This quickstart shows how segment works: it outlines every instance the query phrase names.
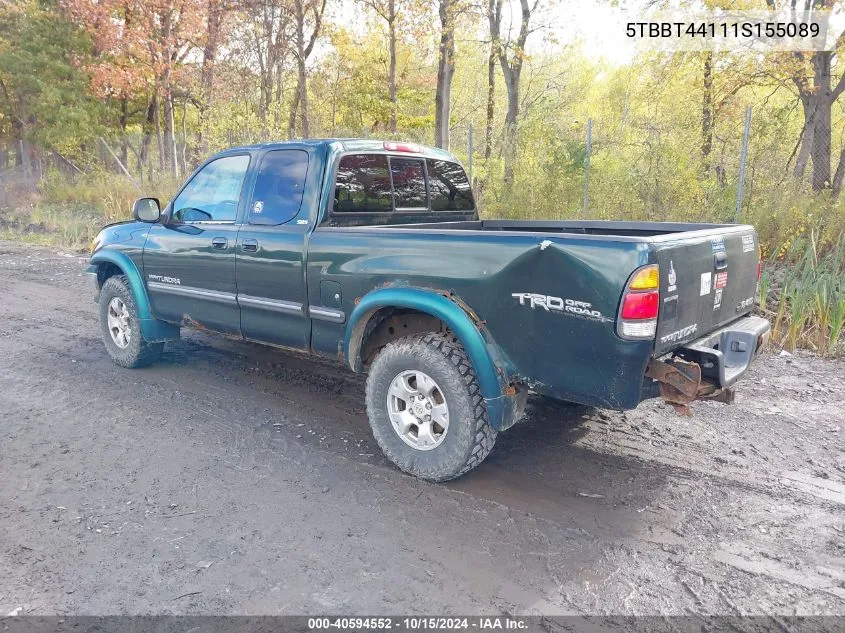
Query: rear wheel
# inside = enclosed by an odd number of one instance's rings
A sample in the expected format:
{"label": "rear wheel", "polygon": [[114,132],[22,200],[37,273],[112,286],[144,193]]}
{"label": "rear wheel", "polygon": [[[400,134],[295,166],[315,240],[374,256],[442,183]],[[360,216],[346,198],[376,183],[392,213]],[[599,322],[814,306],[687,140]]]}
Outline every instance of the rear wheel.
{"label": "rear wheel", "polygon": [[108,278],[101,289],[99,300],[99,314],[102,336],[106,349],[113,362],[123,367],[134,368],[148,364],[156,359],[161,353],[164,346],[164,342],[150,343],[143,340],[135,302],[125,276],[119,275]]}
{"label": "rear wheel", "polygon": [[493,447],[497,432],[490,426],[475,372],[460,342],[451,333],[429,333],[400,339],[387,344],[372,363],[367,380],[366,396],[369,420],[375,438],[385,455],[403,471],[433,481],[445,481],[462,475],[481,463]]}

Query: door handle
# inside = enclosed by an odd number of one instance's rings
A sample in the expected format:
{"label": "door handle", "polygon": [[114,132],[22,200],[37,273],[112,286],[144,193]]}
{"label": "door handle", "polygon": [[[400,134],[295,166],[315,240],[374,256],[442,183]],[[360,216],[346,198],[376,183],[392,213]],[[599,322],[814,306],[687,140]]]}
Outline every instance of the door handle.
{"label": "door handle", "polygon": [[257,252],[259,246],[257,240],[251,238],[247,238],[242,241],[241,246],[243,251],[253,252]]}
{"label": "door handle", "polygon": [[216,249],[226,249],[228,244],[228,240],[223,237],[217,237],[212,240],[212,246]]}

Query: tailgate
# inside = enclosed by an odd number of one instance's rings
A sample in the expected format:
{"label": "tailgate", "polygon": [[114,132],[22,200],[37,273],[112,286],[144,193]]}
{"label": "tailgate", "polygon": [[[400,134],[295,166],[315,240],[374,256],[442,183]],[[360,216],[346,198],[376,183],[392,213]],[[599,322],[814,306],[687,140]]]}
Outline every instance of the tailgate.
{"label": "tailgate", "polygon": [[660,355],[678,347],[683,343],[701,337],[753,310],[757,284],[759,249],[756,233],[751,226],[733,226],[728,228],[671,235],[653,242],[654,253],[660,268],[660,294],[661,302],[655,344],[655,354]]}

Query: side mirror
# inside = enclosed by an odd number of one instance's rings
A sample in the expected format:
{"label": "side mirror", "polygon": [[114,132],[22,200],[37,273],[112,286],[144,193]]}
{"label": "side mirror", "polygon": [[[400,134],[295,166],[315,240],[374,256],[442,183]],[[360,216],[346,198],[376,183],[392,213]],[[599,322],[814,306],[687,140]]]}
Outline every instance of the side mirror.
{"label": "side mirror", "polygon": [[154,223],[158,221],[161,215],[160,204],[158,199],[154,198],[140,198],[134,202],[132,211],[134,219],[141,222],[150,223]]}

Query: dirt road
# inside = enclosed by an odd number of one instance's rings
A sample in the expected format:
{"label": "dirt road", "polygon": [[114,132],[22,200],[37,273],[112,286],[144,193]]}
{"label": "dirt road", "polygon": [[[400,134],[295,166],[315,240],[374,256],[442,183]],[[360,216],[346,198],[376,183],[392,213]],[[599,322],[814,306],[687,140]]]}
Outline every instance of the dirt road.
{"label": "dirt road", "polygon": [[153,368],[131,371],[113,366],[100,342],[94,303],[82,276],[83,258],[0,242],[0,616],[17,609],[30,614],[317,614],[321,613],[606,614],[845,614],[845,364],[806,356],[767,356],[738,390],[736,405],[697,403],[694,418],[681,417],[655,401],[625,414],[531,401],[528,419],[500,437],[492,456],[475,472],[449,485],[430,485],[399,473],[382,458],[370,434],[363,408],[363,381],[338,368],[250,345],[188,332]]}

